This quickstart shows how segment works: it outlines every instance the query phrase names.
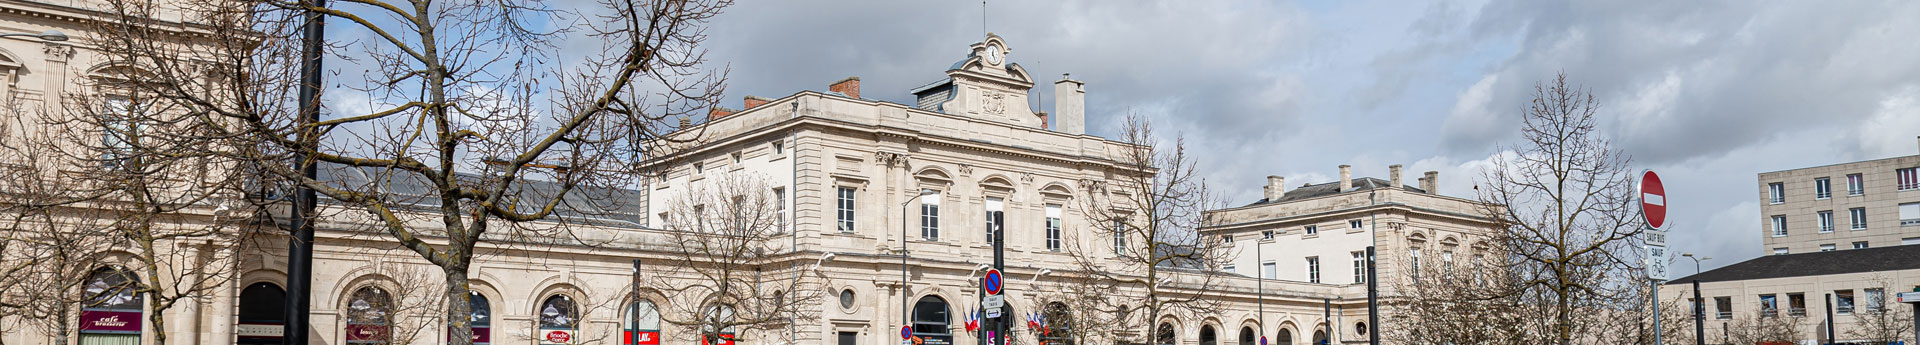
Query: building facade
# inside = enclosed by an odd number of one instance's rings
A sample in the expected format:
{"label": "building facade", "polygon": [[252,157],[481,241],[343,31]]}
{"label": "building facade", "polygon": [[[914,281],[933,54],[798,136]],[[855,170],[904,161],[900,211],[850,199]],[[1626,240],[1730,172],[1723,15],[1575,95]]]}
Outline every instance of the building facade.
{"label": "building facade", "polygon": [[[1009,317],[1029,321],[1029,311],[1057,311],[1052,300],[1074,274],[1073,248],[1104,248],[1114,240],[1092,234],[1108,220],[1087,219],[1076,200],[1088,186],[1130,171],[1113,161],[1124,144],[1085,133],[1084,84],[1074,79],[1057,80],[1054,114],[1027,108],[1033,77],[1006,57],[1011,50],[1001,38],[989,34],[946,72],[948,78],[914,90],[916,105],[863,99],[857,77],[775,99],[747,97],[739,110],[716,109],[697,127],[700,140],[646,168],[657,173],[626,192],[632,196],[595,219],[574,219],[546,236],[503,237],[479,246],[471,274],[475,342],[490,344],[619,344],[644,334],[639,343],[696,343],[688,326],[665,323],[690,296],[671,296],[669,285],[698,279],[673,266],[671,219],[705,216],[673,205],[714,182],[742,177],[759,181],[778,204],[781,237],[769,243],[769,271],[754,273],[819,282],[814,291],[825,297],[784,327],[727,333],[738,344],[892,344],[907,323],[929,344],[979,344],[978,333],[966,333],[965,316],[978,305],[980,266],[992,262],[991,236],[1004,239]],[[1408,266],[1426,254],[1447,258],[1474,248],[1473,227],[1484,227],[1464,200],[1436,195],[1432,173],[1419,189],[1371,178],[1303,188],[1274,201],[1211,213],[1217,223],[1203,234],[1248,244],[1214,291],[1186,291],[1216,295],[1223,311],[1208,315],[1171,313],[1153,316],[1153,325],[1172,334],[1157,344],[1253,344],[1264,335],[1273,344],[1366,343],[1367,288],[1334,271],[1367,239],[1378,239],[1385,253],[1406,253]],[[127,255],[106,253],[83,285],[108,287],[86,292],[95,308],[52,317],[63,327],[25,327],[22,319],[0,320],[5,344],[153,344],[160,338],[147,321],[158,312],[171,344],[271,344],[280,342],[287,259],[282,219],[265,216],[234,230],[252,235],[247,245],[224,246],[181,240],[167,244],[200,259],[161,263],[162,271],[195,272],[192,267],[224,267],[206,288],[160,313],[141,303],[143,295],[111,288],[133,284],[114,272],[134,266]],[[439,312],[436,268],[391,241],[358,211],[323,203],[316,233],[310,337],[315,344],[428,344],[443,342],[448,333],[429,316]],[[66,45],[7,39],[4,43],[9,94],[25,101],[81,92],[68,85],[101,62]],[[7,2],[8,31],[80,30],[54,18],[65,9],[41,3]],[[1295,264],[1265,280],[1246,275],[1266,253],[1297,263],[1314,256],[1328,258],[1320,282],[1294,274],[1312,271]],[[173,217],[178,226],[213,226],[244,214],[209,205]],[[1149,342],[1146,334],[1112,334],[1065,340],[1074,343]],[[1041,340],[1024,322],[1015,321],[1012,335],[1022,342]],[[1321,238],[1303,234],[1306,223],[1327,227]],[[1250,236],[1265,229],[1277,232],[1271,241]],[[181,275],[158,283],[191,280]]]}
{"label": "building facade", "polygon": [[[1831,338],[1839,343],[1874,342],[1874,333],[1884,333],[1889,320],[1912,315],[1909,307],[1895,303],[1893,294],[1920,288],[1920,247],[1908,245],[1920,243],[1920,180],[1914,175],[1920,156],[1916,155],[1762,173],[1757,178],[1763,228],[1760,233],[1769,255],[1672,280],[1661,287],[1661,295],[1686,304],[1696,299],[1692,285],[1699,282],[1707,342],[1725,342],[1766,323],[1754,320],[1760,318],[1785,321],[1770,324],[1789,325],[1804,343],[1824,342]],[[1892,324],[1903,337],[1911,339],[1911,321]]]}
{"label": "building facade", "polygon": [[1767,254],[1783,254],[1920,244],[1920,171],[1920,154],[1889,158],[1762,173],[1757,176],[1763,228],[1761,232]]}

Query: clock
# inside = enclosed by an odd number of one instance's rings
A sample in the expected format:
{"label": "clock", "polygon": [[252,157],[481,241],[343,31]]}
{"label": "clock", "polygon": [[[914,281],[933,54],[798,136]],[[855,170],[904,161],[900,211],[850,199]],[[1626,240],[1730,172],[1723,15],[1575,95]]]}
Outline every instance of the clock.
{"label": "clock", "polygon": [[987,62],[991,64],[997,65],[1001,63],[1003,58],[1002,52],[1000,46],[990,46],[986,48],[984,57]]}

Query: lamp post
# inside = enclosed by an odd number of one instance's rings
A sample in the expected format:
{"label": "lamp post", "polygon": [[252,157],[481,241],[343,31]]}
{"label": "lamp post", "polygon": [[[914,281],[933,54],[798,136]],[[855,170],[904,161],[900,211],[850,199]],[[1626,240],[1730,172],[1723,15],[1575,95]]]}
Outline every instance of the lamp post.
{"label": "lamp post", "polygon": [[911,326],[911,309],[907,289],[907,285],[909,277],[908,270],[908,253],[907,249],[908,237],[908,213],[907,206],[925,196],[938,194],[938,191],[927,189],[921,189],[915,196],[904,201],[900,206],[902,217],[900,250],[902,259],[901,266],[902,279],[900,289],[900,293],[902,301],[902,308],[903,326]]}
{"label": "lamp post", "polygon": [[1704,345],[1704,299],[1701,294],[1698,276],[1701,270],[1700,265],[1701,261],[1710,260],[1710,257],[1698,256],[1691,253],[1684,253],[1682,256],[1693,260],[1696,264],[1696,272],[1692,280],[1693,296],[1693,305],[1694,317],[1696,325],[1696,345]]}
{"label": "lamp post", "polygon": [[48,30],[38,34],[24,33],[12,33],[0,34],[0,37],[31,37],[40,39],[44,41],[57,42],[62,41],[66,41],[70,38],[60,31],[54,30]]}

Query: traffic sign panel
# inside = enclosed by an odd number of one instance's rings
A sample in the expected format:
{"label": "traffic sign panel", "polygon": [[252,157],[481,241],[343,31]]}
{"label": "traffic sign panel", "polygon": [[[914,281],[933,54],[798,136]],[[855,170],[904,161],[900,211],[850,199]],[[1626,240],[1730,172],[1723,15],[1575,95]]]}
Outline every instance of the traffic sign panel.
{"label": "traffic sign panel", "polygon": [[912,329],[912,325],[906,325],[901,327],[900,334],[903,340],[911,338]]}
{"label": "traffic sign panel", "polygon": [[989,269],[986,275],[983,279],[982,285],[987,295],[998,295],[1001,293],[1003,282],[1001,271],[997,269]]}
{"label": "traffic sign panel", "polygon": [[1648,226],[1655,229],[1664,229],[1667,213],[1666,191],[1658,175],[1649,169],[1642,173],[1639,185],[1639,197],[1642,217]]}
{"label": "traffic sign panel", "polygon": [[1902,292],[1897,294],[1897,301],[1900,303],[1920,303],[1920,292]]}
{"label": "traffic sign panel", "polygon": [[998,308],[1004,305],[1004,295],[989,295],[984,297],[982,302],[982,306],[986,308]]}
{"label": "traffic sign panel", "polygon": [[1646,245],[1647,253],[1647,265],[1646,269],[1648,277],[1653,280],[1658,280],[1662,281],[1670,279],[1668,268],[1668,263],[1666,246]]}

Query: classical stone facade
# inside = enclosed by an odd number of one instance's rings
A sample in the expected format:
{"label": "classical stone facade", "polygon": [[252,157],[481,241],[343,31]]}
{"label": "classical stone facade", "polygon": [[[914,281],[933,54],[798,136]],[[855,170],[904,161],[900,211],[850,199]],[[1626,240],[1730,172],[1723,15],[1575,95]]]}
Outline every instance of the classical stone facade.
{"label": "classical stone facade", "polygon": [[[607,217],[569,222],[563,238],[503,237],[479,247],[472,269],[477,341],[492,344],[617,344],[632,330],[673,343],[690,342],[687,329],[662,324],[645,310],[666,314],[681,296],[662,296],[658,285],[689,277],[654,279],[672,252],[660,247],[673,200],[686,196],[691,186],[729,176],[763,179],[781,206],[785,236],[766,249],[776,254],[768,275],[822,280],[821,303],[801,310],[811,321],[735,335],[740,344],[892,344],[908,314],[926,339],[969,345],[978,342],[963,330],[963,312],[978,304],[978,267],[992,261],[988,228],[1005,235],[1008,302],[1014,318],[1047,306],[1046,292],[1059,290],[1076,265],[1062,247],[1108,245],[1073,201],[1086,186],[1129,171],[1114,161],[1123,144],[1085,133],[1084,83],[1067,78],[1056,81],[1055,115],[1027,108],[1033,78],[1006,57],[1011,50],[1001,38],[989,35],[947,72],[948,78],[913,91],[918,101],[911,105],[862,99],[857,77],[832,84],[828,92],[804,91],[776,99],[748,97],[741,110],[717,110],[699,128],[699,142],[648,167],[660,174],[634,186],[629,200]],[[1408,248],[1470,248],[1476,220],[1463,200],[1432,195],[1430,184],[1417,189],[1368,178],[1366,189],[1353,189],[1344,178],[1336,192],[1219,211],[1207,236],[1230,236],[1245,243],[1267,243],[1247,236],[1267,228],[1287,235],[1265,249],[1241,249],[1236,269],[1215,292],[1226,307],[1219,315],[1168,315],[1154,319],[1174,331],[1177,344],[1252,344],[1261,333],[1277,344],[1304,344],[1316,338],[1348,344],[1365,342],[1366,288],[1346,278],[1307,282],[1293,271],[1264,281],[1243,275],[1255,268],[1247,251],[1286,255],[1291,263],[1313,254],[1331,258],[1321,266],[1330,274],[1363,239],[1378,238],[1386,253],[1411,253]],[[437,343],[446,336],[443,327],[406,318],[438,312],[433,285],[439,274],[416,254],[389,241],[360,212],[323,204],[315,242],[311,339],[315,344]],[[169,344],[277,343],[282,323],[277,307],[286,285],[286,239],[270,216],[239,230],[258,236],[243,247],[219,247],[189,241],[168,244],[220,260],[168,263],[169,267],[231,265],[218,285],[165,311]],[[86,77],[101,60],[65,45],[0,39],[0,71],[8,78],[3,86],[17,108],[69,94],[73,80]],[[132,303],[115,310],[73,316],[75,323],[100,324],[50,332],[30,328],[0,332],[8,344],[153,344],[157,335],[139,321],[154,311]],[[12,1],[4,10],[8,31],[80,30],[60,13],[77,10],[41,3]],[[182,214],[173,221],[203,226],[233,215],[210,207]],[[1298,235],[1301,224],[1325,225],[1324,245]],[[1034,334],[1016,321],[1014,337],[1034,342]],[[1111,343],[1113,335],[1091,335],[1081,343]],[[937,205],[937,217],[926,217],[924,205]],[[1346,229],[1349,220],[1363,220],[1361,230]],[[645,308],[627,296],[641,290]],[[103,270],[115,266],[111,257],[100,262]]]}

